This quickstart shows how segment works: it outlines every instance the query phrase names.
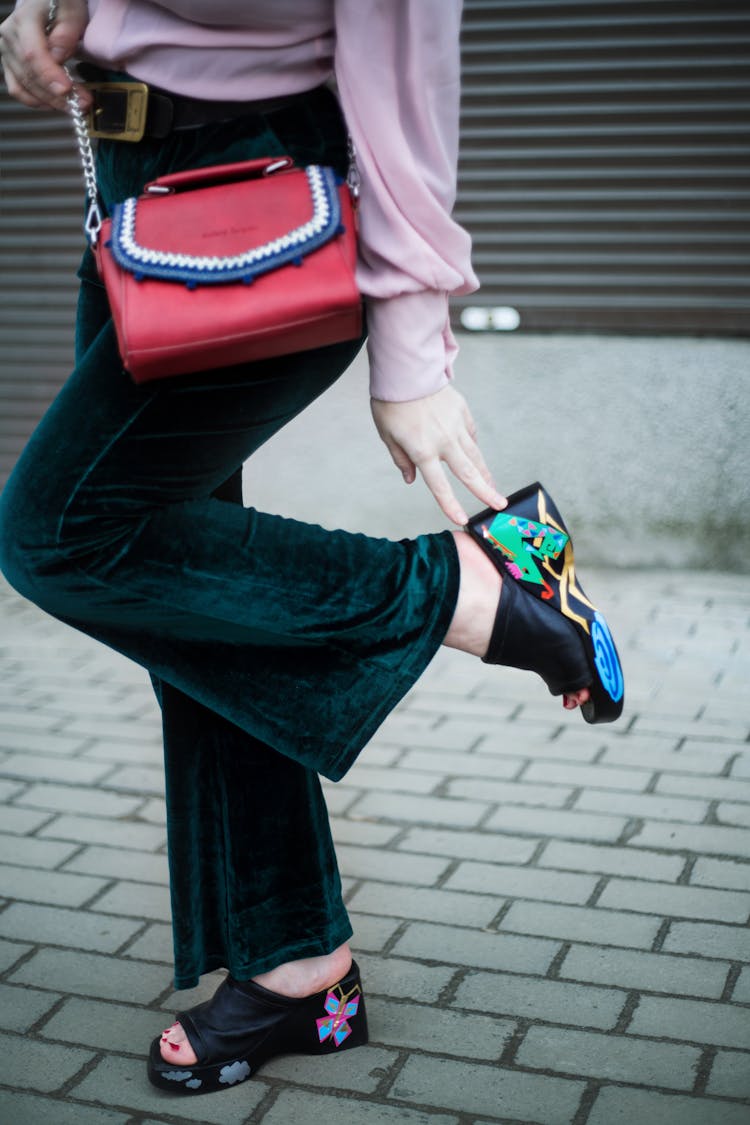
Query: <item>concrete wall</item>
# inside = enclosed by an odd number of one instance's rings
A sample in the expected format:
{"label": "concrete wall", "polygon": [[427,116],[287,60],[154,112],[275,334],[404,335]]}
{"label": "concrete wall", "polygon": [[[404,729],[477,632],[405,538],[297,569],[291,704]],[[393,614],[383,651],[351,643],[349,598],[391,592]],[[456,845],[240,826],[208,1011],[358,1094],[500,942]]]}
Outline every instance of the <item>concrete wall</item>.
{"label": "concrete wall", "polygon": [[[462,336],[456,384],[466,394],[479,426],[481,444],[501,490],[510,491],[538,477],[554,495],[573,533],[578,560],[598,565],[750,571],[750,341],[742,339],[552,334]],[[449,526],[420,481],[407,488],[376,433],[369,414],[366,364],[362,355],[337,385],[254,457],[246,469],[246,499],[255,506],[314,522],[397,537]],[[470,512],[480,506],[463,496]]]}

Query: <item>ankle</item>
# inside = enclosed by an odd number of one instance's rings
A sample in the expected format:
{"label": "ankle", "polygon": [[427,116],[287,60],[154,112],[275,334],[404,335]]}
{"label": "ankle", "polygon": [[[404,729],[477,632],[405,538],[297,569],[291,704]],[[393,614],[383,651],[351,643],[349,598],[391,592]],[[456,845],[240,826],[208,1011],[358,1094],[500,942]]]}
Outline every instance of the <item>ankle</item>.
{"label": "ankle", "polygon": [[453,531],[460,566],[460,587],[453,618],[443,641],[444,645],[481,657],[486,654],[492,632],[495,616],[499,602],[503,579],[497,569],[474,540],[464,531]]}
{"label": "ankle", "polygon": [[329,954],[287,962],[252,978],[254,982],[270,991],[292,999],[301,999],[315,994],[335,984],[346,975],[351,965],[352,959],[350,946],[346,943]]}

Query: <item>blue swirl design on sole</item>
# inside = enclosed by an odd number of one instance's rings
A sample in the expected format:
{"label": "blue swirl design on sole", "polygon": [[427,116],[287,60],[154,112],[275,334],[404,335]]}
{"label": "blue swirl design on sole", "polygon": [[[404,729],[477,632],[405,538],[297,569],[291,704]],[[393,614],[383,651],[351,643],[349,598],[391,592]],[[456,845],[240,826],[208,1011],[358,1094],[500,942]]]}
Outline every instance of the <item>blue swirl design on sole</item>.
{"label": "blue swirl design on sole", "polygon": [[624,690],[624,679],[614,643],[605,619],[600,613],[596,612],[591,627],[591,635],[594,651],[594,660],[596,668],[603,686],[612,700],[617,703],[622,698]]}

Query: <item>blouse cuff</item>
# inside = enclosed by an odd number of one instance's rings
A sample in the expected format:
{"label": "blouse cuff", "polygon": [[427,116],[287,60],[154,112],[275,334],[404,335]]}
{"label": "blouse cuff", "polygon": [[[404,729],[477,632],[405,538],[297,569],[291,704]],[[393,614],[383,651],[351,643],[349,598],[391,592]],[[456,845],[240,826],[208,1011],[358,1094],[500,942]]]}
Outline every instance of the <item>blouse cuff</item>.
{"label": "blouse cuff", "polygon": [[447,292],[427,290],[385,298],[366,297],[368,333],[368,353],[370,368],[370,393],[372,398],[388,401],[405,401],[421,398],[439,391],[453,379],[452,363],[458,350],[449,323]]}

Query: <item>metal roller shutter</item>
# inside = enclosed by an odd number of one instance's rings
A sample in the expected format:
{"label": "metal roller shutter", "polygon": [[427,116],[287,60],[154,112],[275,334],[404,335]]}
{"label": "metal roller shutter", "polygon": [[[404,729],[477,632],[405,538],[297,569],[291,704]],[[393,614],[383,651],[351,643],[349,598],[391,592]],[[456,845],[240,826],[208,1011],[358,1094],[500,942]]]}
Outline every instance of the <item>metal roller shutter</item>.
{"label": "metal roller shutter", "polygon": [[746,0],[578,0],[466,0],[464,9],[462,142],[457,218],[472,231],[482,292],[455,302],[466,327],[513,327],[518,310],[521,328],[632,330],[747,333],[750,329],[750,147],[750,6]]}
{"label": "metal roller shutter", "polygon": [[[82,183],[70,123],[64,115],[29,110],[3,95],[0,99],[0,487],[33,428],[71,368],[73,355],[73,330],[76,288],[74,275],[84,245],[81,227]],[[0,17],[4,19],[13,5],[1,3]]]}
{"label": "metal roller shutter", "polygon": [[[747,332],[750,318],[748,123],[750,102],[750,10],[746,0],[578,0],[466,0],[463,39],[464,91],[458,217],[472,232],[482,293],[456,301],[457,312],[475,326],[498,327],[513,324],[513,310],[519,310],[521,328]],[[69,123],[62,115],[32,112],[0,96],[0,485],[49,400],[70,369],[73,346],[74,272],[82,247],[82,186]],[[12,6],[0,1],[2,19]]]}

